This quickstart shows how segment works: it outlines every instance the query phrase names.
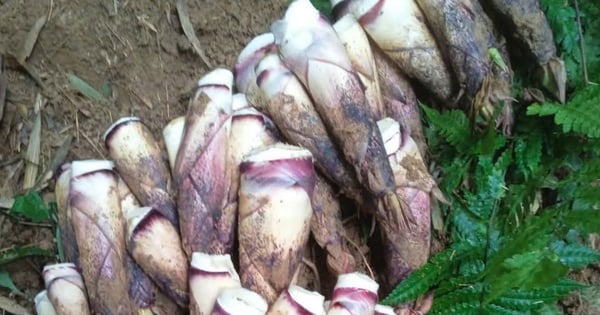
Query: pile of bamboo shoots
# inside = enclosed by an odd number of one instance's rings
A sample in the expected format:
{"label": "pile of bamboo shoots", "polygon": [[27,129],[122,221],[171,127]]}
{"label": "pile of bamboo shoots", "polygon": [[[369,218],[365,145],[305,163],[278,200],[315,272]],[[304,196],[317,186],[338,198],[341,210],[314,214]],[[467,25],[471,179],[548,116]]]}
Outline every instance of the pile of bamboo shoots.
{"label": "pile of bamboo shoots", "polygon": [[[233,70],[218,68],[200,78],[185,115],[165,125],[160,141],[139,118],[125,117],[112,124],[103,136],[110,160],[78,160],[62,165],[55,187],[62,246],[67,263],[47,265],[43,271],[46,289],[35,298],[39,314],[349,314],[358,315],[427,312],[433,297],[394,308],[377,305],[381,285],[387,292],[429,258],[432,202],[444,199],[426,165],[427,146],[423,135],[418,105],[412,85],[416,82],[442,104],[463,104],[485,119],[496,118],[499,123],[509,127],[511,74],[505,40],[477,1],[412,0],[408,1],[362,0],[331,1],[338,19],[333,25],[306,0],[293,1],[282,19],[272,24],[270,32],[257,36],[243,49]],[[523,31],[512,34],[538,59],[546,87],[564,100],[564,67],[556,55],[549,30],[536,1],[517,1],[513,9],[507,1],[491,0],[481,3],[501,20]],[[383,252],[384,268],[375,279],[365,275],[349,248],[342,216],[341,196],[353,202],[352,210],[376,219]],[[327,271],[338,278],[332,292],[315,292],[299,286],[300,270],[312,237],[326,257]],[[492,61],[487,53],[493,47],[504,57],[504,68]]]}

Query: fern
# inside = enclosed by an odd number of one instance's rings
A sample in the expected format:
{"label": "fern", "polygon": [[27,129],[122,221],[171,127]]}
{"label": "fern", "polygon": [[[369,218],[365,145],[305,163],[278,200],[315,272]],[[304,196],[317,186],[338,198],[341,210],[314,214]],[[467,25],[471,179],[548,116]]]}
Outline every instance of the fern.
{"label": "fern", "polygon": [[436,295],[436,299],[435,304],[431,311],[432,314],[438,313],[442,313],[446,310],[450,309],[457,304],[465,304],[472,303],[479,300],[483,291],[484,287],[483,283],[478,283],[472,284],[468,283],[464,283],[459,289],[454,290],[449,293],[445,295]]}
{"label": "fern", "polygon": [[[573,291],[582,290],[585,286],[568,278],[570,271],[583,268],[600,260],[600,253],[584,242],[589,234],[600,232],[600,130],[600,86],[583,87],[581,76],[582,67],[578,33],[573,20],[575,11],[564,0],[541,0],[555,33],[560,55],[565,58],[572,83],[567,103],[563,105],[553,103],[535,104],[526,108],[516,105],[516,131],[510,139],[492,128],[477,130],[462,111],[453,110],[442,112],[421,104],[426,120],[425,130],[434,164],[441,175],[440,188],[452,206],[442,205],[451,244],[448,249],[432,257],[428,263],[414,272],[384,299],[384,304],[395,305],[409,301],[431,290],[435,297],[431,314],[558,314],[555,303]],[[597,56],[588,60],[589,69],[600,69],[600,7],[581,2],[584,38],[591,49],[586,49],[586,56]],[[599,72],[590,73],[590,79],[600,80]]]}
{"label": "fern", "polygon": [[542,116],[554,115],[554,122],[563,127],[563,132],[567,133],[572,131],[581,133],[591,138],[600,138],[600,111],[596,110],[600,101],[600,86],[592,86],[577,94],[572,98],[568,104],[564,105],[553,103],[547,103],[542,105],[536,104],[529,106],[526,114]]}
{"label": "fern", "polygon": [[[567,72],[567,81],[570,87],[577,87],[582,86],[583,80],[582,73],[583,63],[581,57],[581,52],[579,43],[580,39],[575,18],[576,14],[575,10],[571,5],[572,2],[561,0],[542,0],[541,2],[547,18],[554,33],[554,39],[560,51],[566,66]],[[581,17],[582,27],[585,31],[583,38],[585,46],[586,59],[589,73],[592,80],[597,80],[600,68],[600,62],[597,61],[600,56],[600,21],[596,18],[600,16],[600,11],[597,6],[587,1],[580,1]]]}
{"label": "fern", "polygon": [[421,106],[430,122],[433,129],[437,130],[440,136],[444,138],[449,144],[462,150],[465,150],[472,145],[471,130],[469,120],[463,111],[457,110],[451,110],[443,114],[422,104]]}
{"label": "fern", "polygon": [[[571,212],[564,216],[563,220],[566,226],[568,226],[574,229],[577,229],[587,234],[590,233],[600,233],[600,217],[598,214],[598,210],[576,210]],[[600,198],[597,195],[596,198]]]}
{"label": "fern", "polygon": [[600,261],[600,252],[597,251],[587,246],[582,245],[577,243],[568,244],[565,242],[560,240],[556,240],[551,246],[552,251],[557,254],[561,263],[562,264],[572,269],[578,269],[583,268],[588,265],[596,262]]}
{"label": "fern", "polygon": [[397,305],[414,299],[426,292],[431,286],[436,285],[447,272],[477,251],[477,247],[470,243],[457,243],[438,254],[429,262],[418,270],[412,273],[410,277],[397,286],[381,303],[387,305]]}
{"label": "fern", "polygon": [[529,139],[520,138],[516,139],[514,148],[515,158],[515,163],[520,173],[522,173],[526,181],[539,169],[542,155],[542,135],[538,132],[532,132],[528,138]]}
{"label": "fern", "polygon": [[466,302],[460,303],[455,303],[444,309],[434,308],[428,313],[433,315],[437,314],[456,314],[469,315],[471,314],[476,315],[480,314],[481,310],[481,305],[476,301],[470,301]]}
{"label": "fern", "polygon": [[500,297],[494,301],[494,304],[515,310],[531,310],[540,309],[545,303],[555,301],[563,297],[567,294],[575,290],[579,290],[585,288],[586,286],[572,280],[563,278],[552,286],[533,290],[514,289],[505,293]]}
{"label": "fern", "polygon": [[508,308],[506,308],[500,305],[494,304],[488,304],[483,307],[484,308],[484,312],[482,313],[489,315],[523,315],[523,312],[519,311],[520,310],[515,310]]}

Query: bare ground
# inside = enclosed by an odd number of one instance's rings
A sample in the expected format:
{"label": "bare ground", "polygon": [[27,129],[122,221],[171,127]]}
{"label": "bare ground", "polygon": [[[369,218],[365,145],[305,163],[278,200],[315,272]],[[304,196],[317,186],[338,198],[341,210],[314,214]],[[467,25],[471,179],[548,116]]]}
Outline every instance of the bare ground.
{"label": "bare ground", "polygon": [[[38,178],[52,169],[52,162],[65,138],[74,137],[65,160],[107,157],[101,137],[112,122],[123,116],[134,115],[140,117],[159,136],[162,127],[171,119],[184,114],[189,95],[195,83],[204,73],[217,67],[231,68],[244,45],[254,36],[268,30],[271,23],[282,14],[287,4],[286,0],[266,1],[253,0],[239,1],[187,1],[190,19],[212,68],[207,67],[193,50],[180,25],[174,1],[162,0],[133,1],[129,0],[118,1],[116,15],[112,0],[0,0],[0,54],[4,56],[4,72],[8,79],[7,99],[0,127],[0,136],[3,140],[0,150],[0,196],[4,202],[22,191],[24,167],[28,163],[24,157],[32,128],[36,95],[40,92],[48,100],[42,111],[41,151]],[[52,231],[48,228],[19,224],[0,214],[0,250],[21,245],[35,245],[45,248],[54,247]],[[43,286],[40,270],[49,259],[30,258],[1,267],[9,272],[18,288],[33,297]],[[46,17],[46,22],[38,37],[31,55],[26,62],[41,79],[42,87],[21,67],[10,61],[9,55],[19,55],[33,26],[40,17]],[[110,103],[89,100],[72,88],[67,79],[68,73],[77,76],[99,90],[106,85],[112,86],[112,98]],[[50,202],[53,198],[51,181],[42,181],[40,187],[51,186],[41,190],[43,197]],[[31,310],[33,304],[20,297],[11,296]],[[9,291],[0,289],[0,296],[7,296]]]}

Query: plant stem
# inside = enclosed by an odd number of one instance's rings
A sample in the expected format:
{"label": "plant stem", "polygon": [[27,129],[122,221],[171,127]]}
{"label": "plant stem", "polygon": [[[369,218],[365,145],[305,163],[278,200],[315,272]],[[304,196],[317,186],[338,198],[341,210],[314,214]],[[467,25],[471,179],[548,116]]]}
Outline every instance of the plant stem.
{"label": "plant stem", "polygon": [[589,81],[588,77],[586,60],[585,51],[585,47],[582,29],[580,16],[580,12],[578,4],[578,0],[574,0],[574,5],[575,9],[577,26],[578,30],[579,41],[581,57],[582,66],[583,70],[584,82],[584,86],[588,86],[590,82]]}

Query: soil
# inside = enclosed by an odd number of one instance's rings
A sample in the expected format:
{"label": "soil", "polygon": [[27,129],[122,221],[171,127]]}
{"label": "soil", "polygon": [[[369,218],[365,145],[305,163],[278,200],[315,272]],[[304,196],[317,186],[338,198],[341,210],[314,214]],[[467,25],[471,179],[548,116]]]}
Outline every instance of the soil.
{"label": "soil", "polygon": [[[106,158],[101,134],[119,117],[134,115],[141,118],[159,138],[163,126],[170,120],[185,113],[189,96],[196,82],[204,73],[217,67],[232,68],[240,51],[251,38],[268,30],[271,23],[281,16],[288,4],[287,0],[262,1],[258,0],[187,1],[190,20],[212,67],[208,67],[193,50],[180,25],[174,1],[162,0],[135,1],[131,0],[50,0],[44,1],[0,0],[0,55],[4,56],[3,72],[8,79],[7,99],[0,127],[3,143],[0,147],[0,199],[6,200],[22,192],[26,151],[35,115],[34,106],[37,94],[43,94],[48,101],[41,111],[42,127],[38,178],[57,165],[52,163],[61,145],[69,136],[73,137],[66,160]],[[44,248],[54,248],[52,229],[20,224],[0,214],[0,249],[23,245],[35,245]],[[31,297],[42,289],[43,284],[40,272],[48,259],[27,258],[0,268],[8,271],[17,287]],[[19,55],[30,30],[41,16],[47,20],[26,63],[38,74],[45,88],[40,87],[24,69],[10,62],[8,55]],[[109,84],[112,88],[110,103],[89,100],[71,87],[67,78],[68,74],[77,76],[98,90]],[[52,181],[43,181],[39,187],[50,186],[40,191],[46,201],[53,200]],[[10,296],[30,310],[34,307],[30,300],[17,296]],[[9,291],[0,288],[0,296],[9,296]],[[112,3],[118,3],[116,15]]]}
{"label": "soil", "polygon": [[[4,56],[3,74],[8,78],[7,97],[0,123],[0,136],[3,140],[0,150],[0,200],[3,205],[12,197],[23,192],[24,169],[29,164],[37,165],[38,174],[36,188],[47,202],[54,199],[51,176],[60,162],[87,158],[107,158],[102,139],[103,132],[120,117],[133,115],[142,119],[160,139],[162,128],[168,121],[185,113],[190,95],[197,80],[208,71],[218,67],[232,68],[240,51],[251,38],[268,30],[270,24],[282,15],[289,0],[208,1],[187,0],[190,20],[212,67],[207,66],[195,52],[180,25],[174,1],[164,0],[100,0],[0,0],[0,56]],[[0,271],[7,270],[16,285],[26,296],[15,295],[0,287],[0,297],[8,297],[33,312],[32,298],[43,288],[41,268],[52,259],[32,256],[0,267]],[[50,249],[55,249],[53,231],[47,226],[34,226],[13,221],[0,211],[0,250],[17,246],[32,245]],[[42,126],[39,163],[32,163],[25,156],[36,114],[33,107],[39,94],[47,100],[41,110]],[[91,100],[75,90],[68,80],[68,75],[74,75],[99,90],[110,87],[110,100],[106,102]],[[47,19],[26,62],[29,71],[9,59],[19,55],[31,29],[42,16]],[[315,278],[308,266],[301,275],[308,286],[331,290],[333,278]],[[582,314],[582,303],[576,297],[563,302],[564,309],[573,314]],[[368,255],[368,247],[358,243],[354,255],[362,270],[366,272],[363,255]],[[69,149],[66,156],[59,159],[61,148]],[[323,268],[324,262],[316,257],[317,268]],[[73,140],[67,148],[63,145],[70,136]],[[31,74],[37,74],[40,79],[37,83]],[[442,250],[440,242],[434,251]]]}

